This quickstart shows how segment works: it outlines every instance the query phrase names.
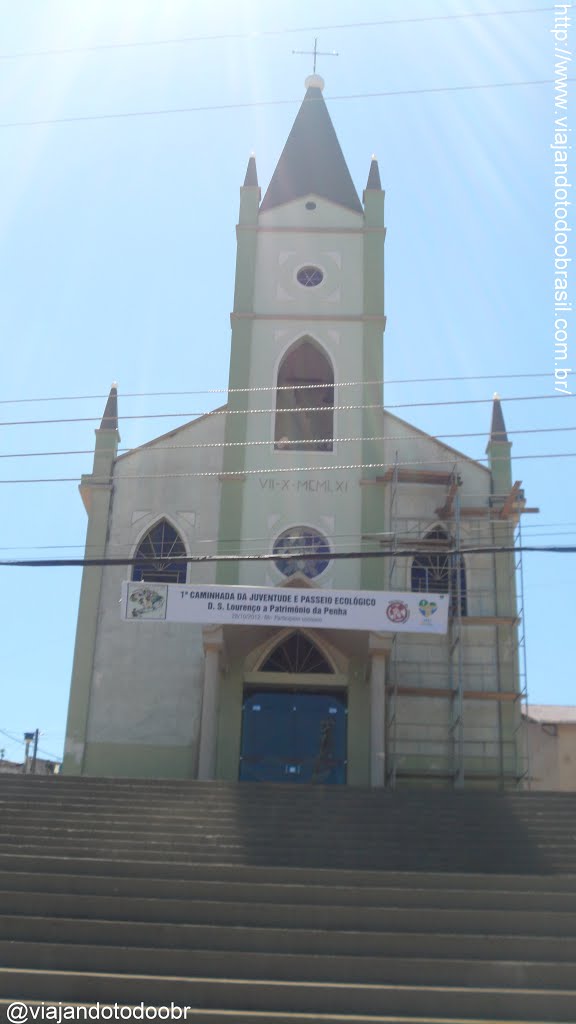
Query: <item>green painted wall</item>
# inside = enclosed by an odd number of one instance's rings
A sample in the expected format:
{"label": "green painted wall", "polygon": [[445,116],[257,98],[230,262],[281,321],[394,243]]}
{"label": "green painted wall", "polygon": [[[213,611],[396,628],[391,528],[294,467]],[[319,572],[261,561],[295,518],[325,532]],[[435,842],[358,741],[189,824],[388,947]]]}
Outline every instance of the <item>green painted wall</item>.
{"label": "green painted wall", "polygon": [[[363,243],[363,314],[369,318],[363,326],[362,380],[366,382],[364,386],[362,429],[362,463],[366,466],[382,463],[383,442],[374,440],[382,436],[383,418],[383,390],[384,364],[383,356],[384,310],[384,191],[368,190],[364,192],[365,216],[365,227]],[[365,485],[362,490],[362,532],[363,536],[385,531],[384,489],[377,485]],[[361,566],[361,588],[376,590],[385,589],[385,564],[383,559],[365,559]],[[367,469],[362,473],[365,479],[369,480],[385,474],[383,469]],[[366,550],[379,550],[378,542],[365,542]]]}
{"label": "green painted wall", "polygon": [[140,744],[89,743],[86,748],[83,775],[95,777],[161,778],[183,779],[193,778],[195,774],[194,754],[191,747],[174,747]]}
{"label": "green painted wall", "polygon": [[[248,394],[234,389],[247,389],[250,385],[250,368],[252,356],[252,319],[257,242],[257,226],[260,188],[243,186],[240,191],[240,209],[237,233],[237,253],[229,380],[228,408],[231,414],[226,417],[225,444],[235,446],[223,448],[223,474],[241,474],[244,468],[247,419]],[[242,537],[243,484],[241,480],[225,478],[222,479],[218,550],[220,554],[232,554],[238,551],[237,538]],[[216,582],[233,585],[239,582],[239,563],[217,563]]]}
{"label": "green painted wall", "polygon": [[[84,755],[89,711],[95,649],[99,618],[99,610],[103,573],[103,567],[85,565],[83,569],[66,733],[65,752],[62,769],[64,774],[79,775],[84,773]],[[85,557],[96,558],[105,556],[112,492],[112,474],[119,438],[117,430],[99,429],[95,431],[96,441],[92,475],[82,476],[81,488],[87,492],[90,507],[85,551]]]}

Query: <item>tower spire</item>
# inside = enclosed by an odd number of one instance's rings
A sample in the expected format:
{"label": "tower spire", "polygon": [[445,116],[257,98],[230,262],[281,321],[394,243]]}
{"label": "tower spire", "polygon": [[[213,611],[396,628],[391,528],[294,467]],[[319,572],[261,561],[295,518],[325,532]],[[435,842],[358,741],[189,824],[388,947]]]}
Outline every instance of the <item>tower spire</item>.
{"label": "tower spire", "polygon": [[307,195],[316,195],[361,214],[363,210],[322,95],[324,83],[320,75],[312,75],[306,79],[307,90],[261,205],[261,213]]}

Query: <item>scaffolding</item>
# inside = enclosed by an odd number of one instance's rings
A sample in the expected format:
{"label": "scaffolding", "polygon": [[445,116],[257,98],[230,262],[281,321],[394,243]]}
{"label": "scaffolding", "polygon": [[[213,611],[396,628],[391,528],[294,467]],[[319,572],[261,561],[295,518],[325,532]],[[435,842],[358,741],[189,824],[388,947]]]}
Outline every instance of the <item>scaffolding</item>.
{"label": "scaffolding", "polygon": [[[477,542],[493,546],[499,525],[514,531],[515,549],[521,546],[520,516],[526,509],[519,482],[496,504],[491,502],[483,508],[462,508],[460,473],[456,463],[450,473],[416,472],[401,467],[398,455],[383,481],[389,485],[387,532],[382,540],[390,549],[388,589],[406,590],[407,567],[395,553],[404,546],[417,547],[427,553],[443,549],[440,541],[425,540],[432,521],[401,514],[399,507],[402,483],[426,483],[445,487],[445,500],[436,510],[437,520],[447,526],[448,587],[450,611],[447,649],[440,648],[437,662],[428,661],[426,653],[410,662],[406,655],[407,640],[394,633],[388,670],[385,748],[385,785],[393,790],[402,781],[437,782],[461,789],[465,783],[497,785],[502,788],[522,785],[527,777],[522,708],[527,699],[526,652],[524,624],[524,596],[521,552],[512,562],[508,607],[504,610],[497,606],[495,561],[491,574],[491,587],[480,590],[463,586],[462,525],[465,521],[468,533],[476,532]],[[406,718],[406,709],[414,706],[413,698],[439,698],[435,712]],[[486,633],[475,643],[473,630],[478,626],[492,626],[493,661],[486,664]],[[501,685],[502,636],[513,653],[506,686]],[[433,719],[446,699],[448,716],[441,723]],[[464,713],[474,703],[476,714]]]}
{"label": "scaffolding", "polygon": [[516,640],[517,673],[519,682],[515,729],[517,764],[517,773],[519,780],[524,781],[529,790],[531,775],[530,771],[529,746],[527,738],[526,725],[529,705],[526,642],[524,588],[522,520],[519,516],[514,535],[514,546],[516,554],[515,571],[515,579],[518,584],[517,602],[518,606],[518,625]]}
{"label": "scaffolding", "polygon": [[[394,632],[389,662],[389,671],[390,683],[388,703],[386,713],[386,724],[387,734],[385,742],[385,787],[392,789],[396,788],[396,762],[395,752],[397,745],[397,713],[398,681],[397,648],[398,634]],[[399,468],[398,453],[396,451],[390,490],[389,523],[391,527],[394,522],[398,484],[398,474]],[[388,587],[390,591],[397,589],[394,585],[396,568],[397,535],[396,531],[392,531],[392,554],[389,560]],[[390,749],[392,756],[387,756]]]}

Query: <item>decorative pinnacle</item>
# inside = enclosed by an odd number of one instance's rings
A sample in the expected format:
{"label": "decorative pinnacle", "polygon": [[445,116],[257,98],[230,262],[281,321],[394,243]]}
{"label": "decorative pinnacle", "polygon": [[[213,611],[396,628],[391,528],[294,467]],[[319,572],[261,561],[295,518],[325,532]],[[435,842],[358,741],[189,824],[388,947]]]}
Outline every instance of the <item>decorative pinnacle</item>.
{"label": "decorative pinnacle", "polygon": [[305,80],[305,87],[307,90],[311,88],[317,88],[323,91],[325,83],[323,77],[317,74],[313,74],[308,76]]}
{"label": "decorative pinnacle", "polygon": [[100,430],[118,430],[118,415],[117,392],[117,385],[115,381],[111,387],[100,426]]}
{"label": "decorative pinnacle", "polygon": [[504,442],[508,443],[508,439],[499,394],[494,394],[491,426],[490,437],[490,442]]}
{"label": "decorative pinnacle", "polygon": [[248,163],[244,183],[244,187],[258,187],[258,182],[255,155],[251,153]]}
{"label": "decorative pinnacle", "polygon": [[376,190],[381,191],[382,189],[379,168],[378,162],[374,154],[372,157],[366,188],[368,190]]}

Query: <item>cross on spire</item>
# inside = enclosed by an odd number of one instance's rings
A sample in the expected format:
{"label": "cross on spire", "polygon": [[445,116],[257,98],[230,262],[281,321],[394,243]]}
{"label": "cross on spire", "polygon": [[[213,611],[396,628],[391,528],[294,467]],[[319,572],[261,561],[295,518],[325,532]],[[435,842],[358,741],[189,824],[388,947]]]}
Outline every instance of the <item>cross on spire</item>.
{"label": "cross on spire", "polygon": [[314,38],[314,49],[311,51],[299,51],[293,50],[292,55],[308,55],[313,56],[313,74],[316,74],[317,56],[339,56],[338,52],[334,51],[318,51],[317,47],[318,39]]}

